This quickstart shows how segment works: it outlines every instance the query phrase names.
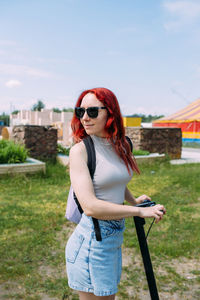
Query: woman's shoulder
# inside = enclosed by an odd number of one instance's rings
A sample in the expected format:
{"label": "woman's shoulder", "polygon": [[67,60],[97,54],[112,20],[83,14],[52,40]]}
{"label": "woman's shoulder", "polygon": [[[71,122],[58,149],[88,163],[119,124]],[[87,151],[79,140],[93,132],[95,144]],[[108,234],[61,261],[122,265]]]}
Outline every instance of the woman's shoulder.
{"label": "woman's shoulder", "polygon": [[87,160],[87,155],[85,146],[83,142],[83,141],[80,142],[75,144],[71,147],[69,155],[71,161],[71,159],[76,159],[78,158],[81,159],[81,158],[85,160],[86,158]]}

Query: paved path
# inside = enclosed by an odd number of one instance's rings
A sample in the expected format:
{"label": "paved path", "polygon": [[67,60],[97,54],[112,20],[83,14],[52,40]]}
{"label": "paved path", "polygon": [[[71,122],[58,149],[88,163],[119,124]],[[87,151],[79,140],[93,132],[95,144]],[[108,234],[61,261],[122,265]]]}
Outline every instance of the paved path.
{"label": "paved path", "polygon": [[177,164],[194,163],[200,163],[200,148],[184,148],[183,146],[182,151],[181,159],[177,159],[173,160],[170,161],[171,164]]}
{"label": "paved path", "polygon": [[65,155],[57,155],[57,160],[62,164],[65,166],[68,166],[69,164],[69,157]]}

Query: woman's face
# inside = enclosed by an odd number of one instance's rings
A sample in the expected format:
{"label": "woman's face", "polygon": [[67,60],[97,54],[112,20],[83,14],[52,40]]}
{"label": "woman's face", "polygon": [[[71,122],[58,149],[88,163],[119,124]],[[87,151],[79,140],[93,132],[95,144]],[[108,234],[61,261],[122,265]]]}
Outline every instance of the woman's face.
{"label": "woman's face", "polygon": [[[80,120],[85,130],[88,135],[95,135],[101,137],[106,137],[107,134],[105,130],[105,126],[107,121],[108,115],[108,113],[106,109],[99,109],[97,118],[91,118],[87,115],[86,111],[84,115]],[[98,107],[104,107],[103,103],[99,101],[93,93],[87,93],[83,98],[80,107],[85,108],[97,106]]]}

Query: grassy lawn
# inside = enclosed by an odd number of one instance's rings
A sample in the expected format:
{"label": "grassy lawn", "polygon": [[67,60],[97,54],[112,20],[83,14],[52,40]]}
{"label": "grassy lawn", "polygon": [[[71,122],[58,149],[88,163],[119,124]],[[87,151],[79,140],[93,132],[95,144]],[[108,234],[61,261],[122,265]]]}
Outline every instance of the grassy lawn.
{"label": "grassy lawn", "polygon": [[183,142],[182,145],[183,147],[196,148],[200,148],[200,143],[198,142]]}
{"label": "grassy lawn", "polygon": [[[67,192],[70,184],[67,169],[59,164],[47,164],[47,174],[7,176],[0,176],[0,230],[1,234],[0,241],[0,299],[20,299],[33,300],[62,299],[65,293],[65,299],[79,299],[68,287],[65,271],[64,249],[68,236],[73,229],[74,225],[65,220],[64,215],[66,206]],[[161,299],[200,299],[200,293],[200,261],[199,257],[200,241],[199,229],[200,225],[200,164],[176,165],[170,165],[168,161],[150,163],[140,164],[142,175],[135,175],[129,185],[135,196],[145,193],[151,196],[155,202],[164,204],[167,209],[167,215],[163,221],[153,226],[148,238],[149,247]],[[122,279],[119,288],[118,299],[149,299],[148,290],[135,231],[132,218],[126,220],[126,228],[123,249],[124,258]],[[152,220],[148,219],[145,226],[147,230]]]}

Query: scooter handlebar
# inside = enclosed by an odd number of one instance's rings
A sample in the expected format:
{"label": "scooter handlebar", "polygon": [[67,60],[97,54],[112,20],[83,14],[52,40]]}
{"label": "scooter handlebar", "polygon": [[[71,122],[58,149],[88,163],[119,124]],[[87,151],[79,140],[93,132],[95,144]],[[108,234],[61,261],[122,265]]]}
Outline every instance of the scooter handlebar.
{"label": "scooter handlebar", "polygon": [[[136,207],[149,207],[157,205],[156,204],[156,202],[148,200],[149,199],[145,199],[142,203],[136,205]],[[162,211],[164,214],[164,211],[163,210],[159,210]]]}
{"label": "scooter handlebar", "polygon": [[149,207],[154,206],[157,204],[153,201],[151,201],[147,199],[146,199],[141,203],[136,205],[136,207]]}

